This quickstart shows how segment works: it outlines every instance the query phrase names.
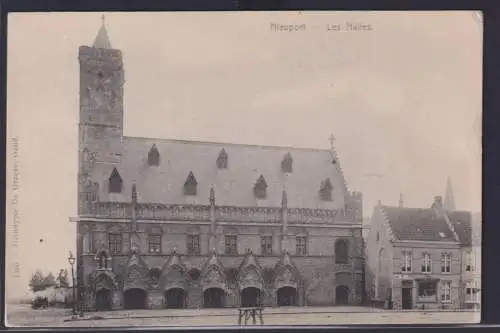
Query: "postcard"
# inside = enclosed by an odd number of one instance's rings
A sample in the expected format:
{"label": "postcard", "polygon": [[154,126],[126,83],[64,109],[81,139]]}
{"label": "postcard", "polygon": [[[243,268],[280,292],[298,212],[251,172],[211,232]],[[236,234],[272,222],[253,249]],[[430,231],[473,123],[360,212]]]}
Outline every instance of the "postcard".
{"label": "postcard", "polygon": [[6,320],[9,327],[167,327],[479,323],[481,298],[481,223],[482,20],[479,12],[360,12],[290,11],[286,12],[203,12],[15,13],[8,16],[7,141],[7,197]]}

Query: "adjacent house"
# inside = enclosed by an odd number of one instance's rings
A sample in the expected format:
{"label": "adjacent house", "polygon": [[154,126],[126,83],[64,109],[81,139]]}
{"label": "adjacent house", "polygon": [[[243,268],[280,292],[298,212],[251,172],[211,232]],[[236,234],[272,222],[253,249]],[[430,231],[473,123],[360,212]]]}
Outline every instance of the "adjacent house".
{"label": "adjacent house", "polygon": [[461,273],[461,307],[468,309],[479,309],[481,300],[480,296],[481,286],[481,216],[478,214],[474,214],[464,211],[450,211],[448,215],[461,242],[461,254],[462,260]]}
{"label": "adjacent house", "polygon": [[465,246],[461,237],[465,237],[467,230],[455,230],[458,221],[467,220],[465,212],[450,212],[444,209],[442,196],[436,196],[431,208],[405,208],[401,200],[399,206],[387,206],[380,203],[375,207],[370,223],[371,228],[366,243],[366,275],[365,282],[368,299],[383,302],[395,309],[416,309],[459,308],[463,306],[463,268],[462,264]]}

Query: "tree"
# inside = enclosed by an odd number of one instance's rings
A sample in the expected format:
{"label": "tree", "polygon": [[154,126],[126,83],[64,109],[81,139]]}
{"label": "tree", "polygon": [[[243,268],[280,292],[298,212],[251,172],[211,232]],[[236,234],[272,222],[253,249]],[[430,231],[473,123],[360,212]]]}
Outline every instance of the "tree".
{"label": "tree", "polygon": [[45,289],[47,288],[56,286],[56,280],[53,274],[51,273],[50,273],[44,278],[43,283],[44,287],[45,285]]}
{"label": "tree", "polygon": [[40,270],[38,270],[33,274],[32,274],[29,284],[30,289],[34,292],[40,291],[46,289],[45,285],[44,284],[44,277]]}
{"label": "tree", "polygon": [[68,288],[69,286],[68,273],[67,269],[61,269],[59,272],[58,276],[56,281],[58,286],[62,288]]}

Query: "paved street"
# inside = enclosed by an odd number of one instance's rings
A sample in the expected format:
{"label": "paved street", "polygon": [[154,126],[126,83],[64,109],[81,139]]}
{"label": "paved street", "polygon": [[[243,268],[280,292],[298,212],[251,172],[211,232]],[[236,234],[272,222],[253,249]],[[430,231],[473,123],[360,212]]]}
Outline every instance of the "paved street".
{"label": "paved street", "polygon": [[[33,310],[27,305],[8,305],[7,310],[7,326],[70,327],[85,327],[156,326],[164,327],[175,326],[231,326],[237,324],[237,309],[223,309],[215,310],[211,309],[161,310],[115,311],[86,314],[87,320],[68,321],[72,310],[64,309],[55,309]],[[480,312],[396,312],[360,307],[322,307],[296,308],[270,308],[264,310],[264,325],[336,325],[369,324],[383,325],[390,324],[436,324],[459,323],[477,323],[480,319]],[[92,319],[92,315],[101,317]]]}

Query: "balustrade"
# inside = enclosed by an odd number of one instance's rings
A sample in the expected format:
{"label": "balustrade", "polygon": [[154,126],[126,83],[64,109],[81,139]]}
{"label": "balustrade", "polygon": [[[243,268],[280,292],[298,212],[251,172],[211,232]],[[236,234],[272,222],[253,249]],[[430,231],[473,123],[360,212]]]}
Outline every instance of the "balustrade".
{"label": "balustrade", "polygon": [[[138,203],[135,207],[136,218],[144,220],[170,220],[193,221],[211,221],[211,207],[208,205],[174,205]],[[215,206],[215,217],[217,221],[232,222],[281,223],[283,220],[282,209],[274,207],[247,207],[225,206]],[[289,225],[300,224],[310,224],[333,223],[337,221],[348,222],[354,222],[356,217],[341,210],[316,209],[300,208],[289,208],[287,211],[287,222]],[[88,213],[81,216],[86,217],[128,219],[132,218],[132,203],[103,202],[99,202],[92,205]]]}

